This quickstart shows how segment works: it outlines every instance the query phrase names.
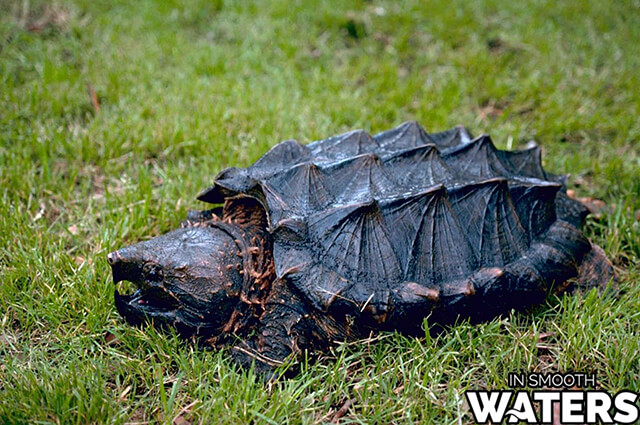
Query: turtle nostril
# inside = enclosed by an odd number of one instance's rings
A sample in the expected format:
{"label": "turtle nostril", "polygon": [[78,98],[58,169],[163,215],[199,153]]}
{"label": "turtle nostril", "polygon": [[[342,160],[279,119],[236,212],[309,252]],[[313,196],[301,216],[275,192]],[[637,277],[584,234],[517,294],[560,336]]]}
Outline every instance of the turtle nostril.
{"label": "turtle nostril", "polygon": [[117,259],[117,256],[115,252],[112,252],[107,255],[107,260],[108,264],[112,266],[116,263]]}

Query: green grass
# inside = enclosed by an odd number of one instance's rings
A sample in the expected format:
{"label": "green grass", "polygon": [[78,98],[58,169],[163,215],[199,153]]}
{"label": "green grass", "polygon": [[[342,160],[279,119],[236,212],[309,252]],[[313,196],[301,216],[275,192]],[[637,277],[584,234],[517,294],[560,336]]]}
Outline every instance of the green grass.
{"label": "green grass", "polygon": [[[600,385],[609,390],[640,389],[640,53],[640,5],[639,1],[529,2],[406,1],[256,2],[169,1],[57,2],[50,5],[34,1],[0,2],[0,423],[103,423],[188,421],[192,423],[323,423],[350,400],[341,423],[470,423],[462,392],[472,388],[505,388],[507,371],[596,371]],[[553,298],[532,312],[510,315],[479,326],[458,324],[439,336],[411,339],[387,333],[374,341],[339,346],[291,380],[265,385],[250,372],[236,371],[224,352],[204,351],[171,335],[128,327],[113,309],[113,285],[104,256],[113,249],[176,227],[188,208],[202,208],[193,198],[225,166],[247,166],[277,142],[291,137],[306,142],[355,128],[377,132],[414,118],[431,131],[464,124],[477,134],[488,131],[500,147],[518,148],[534,137],[542,144],[547,170],[572,173],[571,184],[581,196],[601,197],[608,205],[601,220],[590,219],[585,232],[609,254],[620,272],[619,297],[588,296]],[[101,109],[95,111],[87,87],[94,88]]]}

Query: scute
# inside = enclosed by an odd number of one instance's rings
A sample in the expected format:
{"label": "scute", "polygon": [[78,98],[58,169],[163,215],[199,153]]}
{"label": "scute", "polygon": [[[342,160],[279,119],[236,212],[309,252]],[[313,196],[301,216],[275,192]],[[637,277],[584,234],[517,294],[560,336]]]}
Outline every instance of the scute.
{"label": "scute", "polygon": [[525,253],[529,245],[528,235],[520,221],[515,208],[505,179],[498,178],[459,188],[451,192],[452,205],[458,216],[467,218],[463,223],[465,232],[481,265],[485,267],[498,266],[503,266],[513,261]]}
{"label": "scute", "polygon": [[317,165],[311,162],[304,162],[280,173],[276,174],[262,185],[263,192],[269,209],[272,223],[277,223],[282,219],[298,215],[304,216],[313,212],[323,210],[334,201],[334,196],[329,187],[327,176],[321,171]]}
{"label": "scute", "polygon": [[287,140],[276,145],[272,148],[253,164],[248,169],[248,173],[252,178],[259,179],[264,179],[290,167],[290,164],[296,164],[310,160],[311,154],[308,148],[300,144],[294,140]]}
{"label": "scute", "polygon": [[402,276],[389,234],[377,202],[371,202],[328,209],[308,218],[308,230],[309,244],[315,251],[315,256],[321,263],[333,266],[337,273],[351,280],[365,279],[369,281],[382,282],[391,282],[398,281]]}
{"label": "scute", "polygon": [[361,130],[356,130],[337,136],[331,137],[327,139],[312,143],[308,147],[315,163],[331,163],[354,157],[359,155],[376,151],[379,147],[378,142],[372,138],[369,134]]}
{"label": "scute", "polygon": [[335,198],[339,204],[346,204],[364,202],[385,197],[387,194],[392,193],[396,186],[378,156],[372,153],[366,153],[329,165],[325,169],[332,186]]}
{"label": "scute", "polygon": [[392,174],[398,186],[408,188],[422,188],[441,183],[450,182],[456,179],[452,171],[442,159],[436,146],[432,144],[426,144],[420,146],[411,148],[397,152],[387,156],[384,160],[386,167]]}
{"label": "scute", "polygon": [[213,186],[201,193],[199,199],[218,204],[227,197],[242,193],[255,197],[265,206],[274,242],[274,259],[278,278],[287,279],[317,308],[324,311],[336,309],[352,314],[367,312],[379,322],[401,316],[422,303],[442,309],[455,302],[473,309],[473,303],[464,300],[478,294],[496,294],[500,285],[514,285],[513,291],[525,294],[537,292],[540,279],[556,279],[574,276],[580,255],[590,248],[574,225],[583,219],[582,210],[566,197],[563,178],[544,172],[538,146],[519,151],[503,151],[496,148],[489,136],[474,138],[461,126],[439,133],[428,133],[415,122],[408,122],[372,137],[361,129],[302,146],[296,141],[285,141],[275,146],[248,169],[228,169],[219,174]]}

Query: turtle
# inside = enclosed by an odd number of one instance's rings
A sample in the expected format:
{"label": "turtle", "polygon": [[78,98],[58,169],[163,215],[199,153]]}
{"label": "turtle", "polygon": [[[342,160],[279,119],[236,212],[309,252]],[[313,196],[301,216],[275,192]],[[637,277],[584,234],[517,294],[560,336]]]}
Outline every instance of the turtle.
{"label": "turtle", "polygon": [[178,229],[112,252],[107,256],[115,284],[126,279],[139,288],[129,295],[115,290],[115,308],[131,325],[153,324],[215,348],[229,347],[231,356],[240,364],[270,375],[283,364],[293,364],[304,353],[321,353],[337,342],[355,340],[386,331],[419,336],[430,326],[445,326],[461,319],[478,322],[543,302],[549,293],[581,288],[605,287],[614,277],[612,265],[601,248],[590,242],[580,230],[589,211],[583,205],[567,196],[567,177],[544,171],[540,146],[534,143],[521,150],[499,150],[487,134],[475,137],[463,126],[429,134],[414,120],[373,136],[360,129],[304,145],[292,139],[278,143],[248,168],[227,168],[219,173],[212,184],[196,197],[212,206],[208,209],[189,211]]}

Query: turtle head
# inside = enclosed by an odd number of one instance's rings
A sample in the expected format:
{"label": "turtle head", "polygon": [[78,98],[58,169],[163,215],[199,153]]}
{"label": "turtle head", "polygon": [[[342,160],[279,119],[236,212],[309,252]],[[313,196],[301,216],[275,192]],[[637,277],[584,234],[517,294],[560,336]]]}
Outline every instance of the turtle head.
{"label": "turtle head", "polygon": [[137,325],[147,321],[161,327],[174,327],[183,335],[209,335],[218,334],[229,320],[238,303],[244,277],[241,250],[234,236],[228,231],[220,227],[186,227],[109,253],[107,259],[112,268],[114,282],[129,281],[136,285],[138,289],[126,296],[115,290],[115,303],[118,311],[130,324]]}

